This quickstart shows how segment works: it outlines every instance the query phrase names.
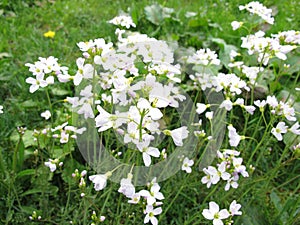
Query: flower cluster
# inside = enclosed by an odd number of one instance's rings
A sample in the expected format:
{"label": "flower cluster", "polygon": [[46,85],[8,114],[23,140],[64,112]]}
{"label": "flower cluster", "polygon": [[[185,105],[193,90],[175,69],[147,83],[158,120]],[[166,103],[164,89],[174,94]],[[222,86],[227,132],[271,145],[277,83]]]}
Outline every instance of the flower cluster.
{"label": "flower cluster", "polygon": [[211,65],[219,65],[220,63],[220,59],[219,61],[217,54],[216,55],[215,51],[212,51],[208,48],[204,49],[200,49],[193,55],[189,57],[188,56],[187,62],[193,64],[206,65],[204,66]]}
{"label": "flower cluster", "polygon": [[30,77],[26,79],[26,83],[27,83],[31,84],[30,89],[29,88],[30,93],[34,93],[36,91],[40,88],[43,88],[48,86],[49,85],[54,84],[54,79],[55,75],[60,81],[60,76],[69,76],[68,73],[68,67],[63,66],[59,66],[58,59],[53,57],[54,56],[51,56],[47,58],[39,57],[39,61],[35,62],[34,64],[28,63],[24,64],[27,66],[34,77]]}
{"label": "flower cluster", "polygon": [[87,171],[85,170],[83,170],[80,174],[78,170],[79,169],[75,169],[75,171],[76,172],[72,173],[72,177],[78,181],[79,182],[78,187],[80,188],[81,192],[80,196],[83,197],[85,196],[84,190],[86,186],[85,178],[87,174]]}
{"label": "flower cluster", "polygon": [[[147,42],[140,42],[140,40],[135,40],[135,36],[141,36],[138,34],[133,34],[128,36],[118,48],[113,49],[111,44],[100,43],[99,39],[87,42],[80,42],[78,45],[84,53],[88,53],[88,62],[82,60],[80,66],[82,75],[75,75],[78,84],[86,80],[92,81],[93,85],[89,84],[81,89],[78,97],[69,97],[65,100],[72,104],[72,108],[74,108],[78,114],[83,114],[85,118],[95,118],[95,123],[100,133],[112,128],[123,137],[124,144],[132,143],[142,155],[145,166],[151,166],[151,157],[160,157],[160,150],[150,145],[154,138],[162,133],[166,135],[171,136],[176,146],[183,146],[183,140],[188,137],[188,131],[186,126],[171,130],[161,130],[159,121],[165,116],[162,112],[166,107],[174,108],[178,108],[181,101],[185,100],[185,96],[181,94],[178,88],[174,84],[182,81],[176,76],[180,75],[180,66],[170,64],[174,61],[173,54],[165,42],[146,37]],[[121,106],[113,113],[109,113],[106,109],[109,104]],[[141,69],[135,67],[141,60],[145,66]],[[96,96],[95,91],[98,85],[102,88],[101,92]],[[95,66],[101,67],[100,72],[96,71]],[[96,107],[99,114],[94,116]],[[166,84],[160,83],[162,79]]]}
{"label": "flower cluster", "polygon": [[290,30],[288,31],[279,32],[278,34],[272,34],[271,36],[275,38],[275,39],[280,41],[281,42],[297,45],[300,45],[300,31]]}
{"label": "flower cluster", "polygon": [[56,159],[52,160],[54,159],[49,159],[49,161],[44,163],[44,164],[47,168],[48,166],[51,172],[55,172],[57,168],[57,166],[61,167],[63,166],[63,162],[59,162],[59,159]]}
{"label": "flower cluster", "polygon": [[[176,113],[187,99],[180,89],[181,82],[187,80],[180,64],[175,64],[174,53],[167,43],[137,32],[116,29],[118,43],[107,42],[102,38],[77,43],[82,55],[76,61],[77,69],[75,73],[70,75],[67,67],[60,66],[57,59],[52,56],[48,58],[41,58],[33,64],[26,63],[34,77],[27,78],[26,82],[31,85],[29,89],[30,93],[54,83],[55,76],[61,83],[72,81],[79,91],[76,97],[66,97],[64,102],[78,114],[89,120],[106,142],[110,142],[109,136],[112,132],[123,142],[121,147],[118,142],[112,144],[111,154],[117,153],[121,157],[128,160],[138,157],[145,167],[149,167],[161,159],[165,159],[177,146],[181,147],[190,136],[188,124],[166,124],[166,120],[171,123],[178,118]],[[200,49],[193,54],[185,58],[186,67],[194,70],[187,73],[196,90],[219,92],[224,98],[217,104],[202,103],[195,101],[197,114],[205,113],[205,125],[212,125],[212,121],[217,115],[216,106],[228,113],[236,107],[241,108],[243,113],[249,117],[259,110],[263,121],[268,128],[269,136],[274,135],[278,141],[282,141],[285,133],[290,132],[300,136],[300,126],[291,102],[278,101],[275,96],[268,96],[263,100],[246,99],[243,94],[254,90],[261,74],[267,70],[261,64],[267,65],[273,57],[283,60],[287,59],[286,55],[300,45],[300,36],[298,31],[286,31],[266,37],[262,30],[242,38],[242,48],[247,49],[249,55],[255,55],[260,65],[248,65],[240,59],[241,54],[233,50],[227,55],[231,62],[227,65],[223,57],[218,58],[218,53],[208,48]],[[240,180],[249,175],[237,148],[242,140],[246,139],[247,132],[245,128],[243,135],[231,123],[227,127],[229,145],[233,148],[217,150],[217,162],[202,169],[205,175],[200,182],[209,188],[221,181],[225,183],[224,190],[228,191],[232,188],[238,188]],[[118,191],[126,197],[128,203],[140,205],[145,215],[144,223],[158,224],[157,216],[161,214],[164,196],[156,178],[147,184],[147,188],[137,191],[134,185],[132,170],[125,178],[121,179]],[[221,209],[217,203],[209,201],[209,209],[202,210],[202,216],[218,225],[233,223],[233,216],[242,214],[240,205],[234,199],[228,209]],[[37,141],[40,134],[59,140],[59,143],[64,144],[87,131],[86,127],[78,128],[65,122],[57,126],[33,131]],[[260,16],[267,23],[273,24],[272,10],[267,8],[258,2],[252,2],[239,8]],[[116,168],[105,173],[92,175],[88,177],[97,192],[105,189]],[[111,19],[109,23],[126,28],[137,27],[129,15],[122,15]],[[76,171],[71,175],[76,181],[81,192],[80,196],[85,198],[86,176],[88,171]],[[192,174],[192,166],[198,163],[182,153],[178,160],[181,170]],[[43,164],[53,172],[63,165],[59,157],[50,155],[51,159]],[[208,130],[205,129],[193,132],[199,139],[205,137],[204,141],[213,139]],[[106,220],[103,216],[98,217],[94,211],[91,218],[94,224]],[[41,117],[53,120],[52,113],[48,110],[41,113]],[[270,126],[266,124],[265,111],[266,106],[270,111]],[[243,22],[233,21],[231,25],[234,30],[243,26]],[[170,142],[159,144],[161,136],[170,136]],[[198,123],[191,124],[202,128],[202,118]],[[0,114],[4,108],[0,105]],[[295,151],[300,148],[296,144]],[[130,155],[134,151],[134,157]],[[275,127],[274,122],[278,122]]]}
{"label": "flower cluster", "polygon": [[127,15],[119,15],[121,16],[114,17],[112,20],[108,21],[110,23],[115,25],[119,25],[123,27],[126,27],[128,29],[131,27],[136,27],[136,25],[133,21],[131,17]]}
{"label": "flower cluster", "polygon": [[236,202],[236,200],[233,200],[230,205],[229,210],[225,209],[220,210],[220,208],[218,204],[212,201],[213,202],[209,202],[209,209],[205,209],[202,211],[202,215],[207,219],[212,221],[214,225],[224,225],[223,220],[226,220],[226,224],[228,225],[233,224],[234,220],[233,222],[232,217],[238,215],[242,215],[242,212],[240,211],[241,205]]}
{"label": "flower cluster", "polygon": [[156,178],[153,179],[148,185],[149,190],[142,190],[138,192],[135,191],[135,187],[132,183],[132,174],[129,173],[127,177],[128,178],[123,178],[120,183],[120,187],[118,191],[119,192],[123,194],[128,198],[129,198],[128,203],[133,204],[139,204],[146,205],[144,209],[144,214],[146,214],[145,218],[144,219],[144,223],[149,223],[150,221],[153,225],[157,225],[158,223],[156,216],[162,213],[162,208],[157,206],[164,204],[159,200],[163,200],[164,198],[163,194],[160,191],[160,185],[156,182]]}
{"label": "flower cluster", "polygon": [[210,188],[212,184],[217,184],[221,179],[227,182],[225,186],[225,191],[228,191],[231,187],[236,189],[238,186],[238,181],[241,175],[244,177],[248,177],[249,175],[244,165],[242,165],[243,159],[236,156],[240,156],[240,152],[233,150],[226,149],[221,152],[222,151],[218,151],[217,157],[219,161],[218,165],[217,163],[217,168],[213,166],[207,166],[209,167],[203,169],[203,171],[206,175],[201,179],[202,184],[206,184],[207,188]]}
{"label": "flower cluster", "polygon": [[257,1],[254,1],[249,3],[244,6],[239,6],[239,10],[244,10],[244,9],[250,12],[250,13],[258,15],[260,17],[266,22],[270,24],[274,24],[274,19],[272,16],[272,9],[269,9],[264,6],[264,5]]}
{"label": "flower cluster", "polygon": [[242,37],[242,43],[241,47],[244,48],[248,49],[248,54],[250,55],[255,54],[253,53],[258,54],[258,59],[257,57],[258,62],[263,62],[264,65],[268,65],[269,59],[276,57],[282,60],[286,60],[287,58],[286,54],[290,52],[296,48],[296,46],[294,45],[285,44],[281,44],[279,39],[277,38],[265,37],[265,33],[263,31],[259,31],[254,34],[251,34],[245,37]]}

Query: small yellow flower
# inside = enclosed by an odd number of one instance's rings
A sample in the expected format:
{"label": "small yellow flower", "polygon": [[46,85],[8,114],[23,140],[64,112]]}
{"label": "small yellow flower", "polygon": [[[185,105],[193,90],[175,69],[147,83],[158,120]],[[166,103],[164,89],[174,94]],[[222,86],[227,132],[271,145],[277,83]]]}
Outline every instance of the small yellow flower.
{"label": "small yellow flower", "polygon": [[51,38],[53,38],[55,36],[55,32],[50,30],[48,32],[44,33],[44,37]]}

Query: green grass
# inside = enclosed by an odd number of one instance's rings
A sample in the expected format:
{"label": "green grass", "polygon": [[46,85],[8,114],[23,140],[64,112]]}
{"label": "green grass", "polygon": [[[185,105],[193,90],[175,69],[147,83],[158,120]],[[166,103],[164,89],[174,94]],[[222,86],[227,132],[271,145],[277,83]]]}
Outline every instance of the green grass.
{"label": "green grass", "polygon": [[[240,12],[237,7],[249,1],[180,0],[158,1],[162,6],[174,8],[178,17],[185,22],[165,21],[157,33],[157,26],[146,20],[143,9],[147,5],[151,5],[157,1],[70,0],[47,1],[17,0],[15,1],[2,1],[0,17],[0,53],[9,53],[8,57],[0,58],[0,105],[4,105],[4,114],[0,114],[0,174],[0,224],[28,224],[28,217],[36,208],[45,220],[43,224],[68,224],[68,221],[77,219],[77,225],[90,221],[91,209],[97,210],[107,217],[105,224],[142,224],[143,216],[134,205],[127,204],[125,198],[117,193],[118,185],[112,183],[103,192],[93,195],[91,185],[86,189],[90,197],[82,200],[78,194],[76,183],[69,178],[75,168],[83,170],[86,166],[77,149],[72,155],[76,160],[67,158],[64,166],[66,170],[54,175],[49,173],[48,168],[37,166],[32,148],[25,149],[26,158],[22,170],[34,168],[34,172],[19,179],[11,168],[14,151],[22,149],[16,142],[16,126],[24,126],[31,130],[42,127],[46,124],[40,120],[40,113],[49,107],[43,92],[29,93],[29,86],[24,80],[31,75],[24,63],[37,61],[38,57],[54,56],[64,65],[69,66],[71,71],[76,72],[75,60],[81,55],[75,43],[101,37],[109,41],[115,41],[114,31],[115,27],[106,22],[123,11],[135,13],[138,19],[137,30],[152,35],[157,38],[171,41],[177,39],[182,46],[209,47],[218,50],[218,46],[210,38],[220,38],[231,44],[238,46],[241,42],[240,37],[246,35],[246,31],[232,31],[230,24],[232,20],[240,20],[250,16],[245,12]],[[272,154],[265,152],[259,164],[253,163],[257,168],[257,174],[243,182],[238,190],[231,190],[224,196],[218,192],[220,186],[215,187],[214,198],[206,198],[211,190],[202,189],[198,173],[187,175],[180,173],[173,178],[162,183],[162,189],[166,198],[160,224],[206,224],[201,213],[210,200],[216,199],[224,205],[228,205],[228,195],[238,199],[243,206],[244,214],[241,218],[236,220],[236,224],[285,224],[300,224],[299,176],[300,166],[299,160],[289,161],[286,157],[277,169],[277,163],[285,145],[275,145],[273,142],[261,144],[265,149],[273,145]],[[260,1],[279,12],[275,15],[275,24],[266,34],[276,33],[283,30],[300,29],[299,1],[290,0]],[[187,26],[188,20],[184,16],[186,11],[200,12],[193,26]],[[54,39],[45,38],[43,34],[49,30],[56,31]],[[61,87],[72,94],[73,87],[67,83]],[[249,121],[249,131],[254,130],[256,121]],[[65,96],[57,96],[50,93],[53,101],[61,99]],[[69,189],[72,201],[68,202],[66,194]],[[30,193],[32,187],[39,188],[43,192],[38,191]],[[254,141],[249,148],[255,149]],[[56,113],[57,119],[62,114]],[[135,212],[134,218],[129,216]],[[261,130],[257,137],[263,133]]]}

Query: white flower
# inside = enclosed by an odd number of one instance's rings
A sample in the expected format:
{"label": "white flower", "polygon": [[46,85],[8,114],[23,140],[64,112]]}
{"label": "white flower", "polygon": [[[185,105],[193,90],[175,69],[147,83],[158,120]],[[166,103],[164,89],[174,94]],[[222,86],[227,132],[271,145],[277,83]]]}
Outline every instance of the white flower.
{"label": "white flower", "polygon": [[37,79],[30,77],[26,79],[26,83],[32,84],[31,85],[29,90],[31,92],[29,93],[33,93],[39,89],[39,87],[45,87],[49,84],[48,83],[45,79],[44,81],[44,74],[38,74],[37,73],[36,78]]}
{"label": "white flower", "polygon": [[205,113],[205,117],[210,120],[214,119],[213,118],[213,116],[214,112],[212,110],[211,112],[207,112]]}
{"label": "white flower", "polygon": [[44,163],[45,166],[49,167],[50,171],[53,172],[55,171],[57,167],[56,164],[56,160],[49,159],[49,161]]}
{"label": "white flower", "polygon": [[220,60],[218,58],[217,54],[215,54],[215,51],[211,51],[211,50],[207,48],[208,49],[200,49],[192,56],[188,57],[187,61],[188,63],[192,63],[198,65],[218,65],[220,64]]}
{"label": "white flower", "polygon": [[267,96],[267,98],[266,103],[270,105],[272,108],[276,108],[278,105],[278,101],[275,96]]}
{"label": "white flower", "polygon": [[51,116],[51,114],[49,110],[44,111],[46,112],[41,113],[41,117],[44,117],[47,121]]}
{"label": "white flower", "polygon": [[113,117],[113,115],[107,112],[99,105],[96,107],[100,114],[95,118],[96,123],[96,127],[99,127],[98,132],[101,132],[106,130],[112,127],[113,127],[114,124],[112,119]]}
{"label": "white flower", "polygon": [[60,143],[67,143],[69,140],[69,134],[64,130],[62,130],[61,133]]}
{"label": "white flower", "polygon": [[233,104],[230,99],[227,99],[225,100],[221,103],[220,108],[224,108],[228,111],[230,111],[232,108]]}
{"label": "white flower", "polygon": [[88,103],[84,103],[81,107],[77,112],[79,114],[83,114],[85,119],[90,118],[94,118],[94,113],[90,104]]}
{"label": "white flower", "polygon": [[128,198],[132,198],[135,193],[135,188],[131,181],[132,179],[132,174],[128,174],[128,176],[125,180],[125,178],[121,179],[119,191],[118,189],[118,192],[122,193]]}
{"label": "white flower", "polygon": [[228,127],[229,134],[228,132],[228,134],[230,146],[237,147],[240,141],[243,137],[239,135],[238,134],[236,131],[236,129],[230,124]]}
{"label": "white flower", "polygon": [[249,177],[249,175],[247,171],[246,172],[246,168],[243,164],[242,166],[243,159],[241,158],[233,158],[232,161],[235,171],[234,169],[234,176],[237,181],[238,177],[238,174],[240,174],[244,177]]}
{"label": "white flower", "polygon": [[235,189],[238,187],[237,179],[236,178],[238,177],[233,177],[229,179],[229,181],[228,179],[226,184],[225,187],[225,191],[228,191],[230,188],[231,187]]}
{"label": "white flower", "polygon": [[222,220],[225,219],[226,219],[230,216],[229,212],[225,209],[219,210],[219,206],[217,203],[213,202],[209,202],[209,209],[205,209],[202,211],[202,215],[207,219],[209,220],[213,220],[213,224],[216,225],[222,225],[224,224]]}
{"label": "white flower", "polygon": [[255,103],[254,104],[258,107],[259,107],[260,111],[263,112],[264,110],[264,106],[268,103],[264,100],[260,101],[261,100],[257,100],[253,102]]}
{"label": "white flower", "polygon": [[297,122],[288,130],[297,135],[300,135],[300,129],[299,128],[300,126],[298,122]]}
{"label": "white flower", "polygon": [[219,181],[216,182],[215,176],[218,172],[216,168],[212,166],[208,166],[208,169],[204,168],[203,171],[206,175],[207,176],[202,177],[201,181],[202,183],[207,185],[207,188],[210,188],[211,186],[211,184],[215,184]]}
{"label": "white flower", "polygon": [[192,169],[191,168],[192,165],[193,167],[194,161],[189,159],[190,158],[185,157],[183,161],[182,168],[181,168],[182,170],[188,172],[186,173],[191,173]]}
{"label": "white flower", "polygon": [[210,105],[209,104],[197,103],[196,105],[197,107],[196,112],[199,114],[203,113],[206,109],[210,107]]}
{"label": "white flower", "polygon": [[243,10],[245,9],[251,13],[256,14],[261,17],[264,21],[270,24],[274,24],[274,19],[272,16],[272,9],[269,9],[264,6],[264,5],[257,1],[254,1],[250,2],[244,6],[239,6],[239,10]]}
{"label": "white flower", "polygon": [[73,78],[74,85],[77,86],[81,83],[82,79],[85,78],[85,79],[92,78],[93,76],[94,71],[95,71],[92,65],[90,64],[85,64],[84,66],[85,59],[83,58],[78,58],[76,61],[76,62],[78,69],[77,73],[76,74]]}
{"label": "white flower", "polygon": [[282,133],[286,133],[287,131],[288,126],[286,126],[284,122],[279,122],[276,127],[277,128],[272,128],[271,133],[276,137],[278,141],[282,141],[283,137],[282,138]]}
{"label": "white flower", "polygon": [[86,127],[79,128],[79,129],[73,126],[66,126],[64,129],[67,131],[71,131],[77,134],[82,134],[85,130],[86,132]]}
{"label": "white flower", "polygon": [[242,215],[242,212],[238,210],[241,208],[241,204],[237,204],[235,199],[230,205],[229,211],[232,216],[237,215]]}
{"label": "white flower", "polygon": [[153,205],[156,201],[156,199],[161,200],[165,199],[164,198],[163,194],[160,191],[159,193],[160,187],[158,183],[153,183],[150,189],[150,193],[148,190],[141,190],[139,193],[141,196],[146,198],[147,200],[147,205]]}
{"label": "white flower", "polygon": [[159,109],[151,106],[150,102],[147,100],[143,98],[140,98],[137,104],[137,106],[139,109],[143,109],[147,110],[150,117],[154,120],[158,120],[162,118],[163,116],[163,115]]}
{"label": "white flower", "polygon": [[155,216],[160,214],[162,213],[162,209],[161,207],[154,209],[155,208],[151,205],[147,205],[146,208],[145,212],[146,214],[144,221],[144,224],[149,223],[149,220],[152,224],[153,225],[157,225],[158,223],[158,221],[156,217]]}
{"label": "white flower", "polygon": [[[137,143],[139,142],[139,138],[140,132],[139,128],[137,124],[133,122],[129,122],[127,126],[127,132],[129,132],[124,135],[124,143],[128,143],[130,142]],[[144,133],[143,131],[142,133]]]}
{"label": "white flower", "polygon": [[140,198],[141,197],[139,193],[136,193],[131,196],[131,200],[128,200],[128,203],[133,204],[137,204],[139,202]]}
{"label": "white flower", "polygon": [[218,181],[220,177],[221,178],[224,180],[226,180],[230,179],[230,175],[227,171],[226,173],[226,167],[227,163],[225,162],[221,162],[223,163],[219,164],[218,169],[218,173],[216,175],[218,178],[219,176]]}
{"label": "white flower", "polygon": [[188,11],[185,13],[185,17],[188,18],[193,17],[197,15],[197,13]]}
{"label": "white flower", "polygon": [[237,30],[239,28],[243,25],[243,22],[242,22],[235,21],[231,22],[231,25],[233,30]]}
{"label": "white flower", "polygon": [[219,165],[217,170],[215,167],[209,166],[207,169],[205,168],[204,167],[203,172],[207,175],[201,179],[201,181],[204,185],[205,183],[207,184],[207,188],[210,188],[211,184],[217,184],[220,180],[221,177],[223,180],[227,180],[230,179],[230,175],[227,171],[226,173],[226,163],[225,161],[220,164]]}
{"label": "white flower", "polygon": [[154,157],[159,157],[160,155],[160,150],[154,147],[149,147],[150,141],[150,139],[148,139],[142,142],[137,143],[136,145],[140,152],[142,152],[143,160],[146,167],[149,167],[151,164],[151,156]]}
{"label": "white flower", "polygon": [[111,172],[107,172],[106,174],[101,174],[89,176],[89,180],[93,182],[94,184],[94,189],[97,191],[99,191],[105,188],[107,183],[107,179],[111,176]]}
{"label": "white flower", "polygon": [[188,135],[189,131],[188,131],[186,126],[185,126],[178,128],[171,131],[169,131],[172,138],[176,146],[183,146],[183,144],[182,140],[188,137]]}
{"label": "white flower", "polygon": [[282,112],[281,111],[282,115],[288,120],[291,121],[295,121],[298,119],[295,116],[295,109],[292,107],[287,103],[287,104],[282,102],[281,100],[280,103],[280,104]]}
{"label": "white flower", "polygon": [[94,42],[92,40],[88,40],[90,41],[82,42],[77,43],[77,45],[80,49],[81,51],[85,52],[92,48],[94,46]]}
{"label": "white flower", "polygon": [[121,25],[119,26],[126,27],[128,30],[131,27],[136,27],[136,25],[133,21],[131,17],[128,15],[122,15],[118,16],[107,22],[115,25]]}
{"label": "white flower", "polygon": [[252,115],[254,114],[255,108],[254,106],[243,106],[241,107],[245,108],[246,111]]}
{"label": "white flower", "polygon": [[3,107],[4,106],[0,105],[0,114],[4,113],[3,112]]}

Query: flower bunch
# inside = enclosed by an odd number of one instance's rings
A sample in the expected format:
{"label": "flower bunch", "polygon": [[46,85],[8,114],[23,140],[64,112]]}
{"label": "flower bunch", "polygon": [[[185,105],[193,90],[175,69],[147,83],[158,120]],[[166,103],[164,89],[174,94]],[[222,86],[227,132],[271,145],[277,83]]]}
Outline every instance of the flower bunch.
{"label": "flower bunch", "polygon": [[218,204],[212,201],[213,202],[209,202],[209,209],[205,209],[202,211],[202,215],[207,219],[212,221],[214,225],[222,225],[224,224],[222,220],[226,220],[225,224],[229,224],[227,225],[233,224],[234,220],[233,222],[232,217],[238,215],[242,215],[242,212],[240,211],[241,205],[236,202],[236,200],[233,200],[230,205],[229,210],[225,209],[220,210],[220,208]]}
{"label": "flower bunch", "polygon": [[133,185],[131,181],[132,179],[132,174],[129,173],[127,177],[128,178],[123,178],[120,183],[120,187],[118,191],[119,192],[123,194],[128,198],[129,198],[128,203],[133,204],[139,204],[143,205],[145,217],[144,219],[144,223],[149,223],[150,221],[153,225],[157,225],[158,223],[156,216],[162,213],[162,208],[157,206],[164,204],[159,200],[163,200],[164,198],[163,194],[160,191],[160,185],[156,182],[156,178],[154,178],[148,185],[148,189],[150,190],[141,190],[138,192],[135,191],[135,187]]}
{"label": "flower bunch", "polygon": [[264,5],[257,1],[254,1],[250,2],[244,6],[239,6],[239,10],[246,10],[253,14],[255,14],[262,18],[264,21],[270,24],[272,24],[274,23],[274,19],[272,16],[272,9],[269,9],[264,6]]}
{"label": "flower bunch", "polygon": [[54,84],[54,77],[56,77],[61,81],[60,77],[63,76],[68,76],[68,67],[62,66],[58,63],[58,59],[53,57],[54,56],[51,56],[47,58],[39,57],[39,61],[37,61],[33,64],[29,63],[24,64],[27,66],[34,77],[30,77],[26,79],[26,83],[27,83],[31,84],[30,89],[29,88],[30,93],[34,93],[36,91],[40,88],[43,88],[48,86],[49,85]]}

